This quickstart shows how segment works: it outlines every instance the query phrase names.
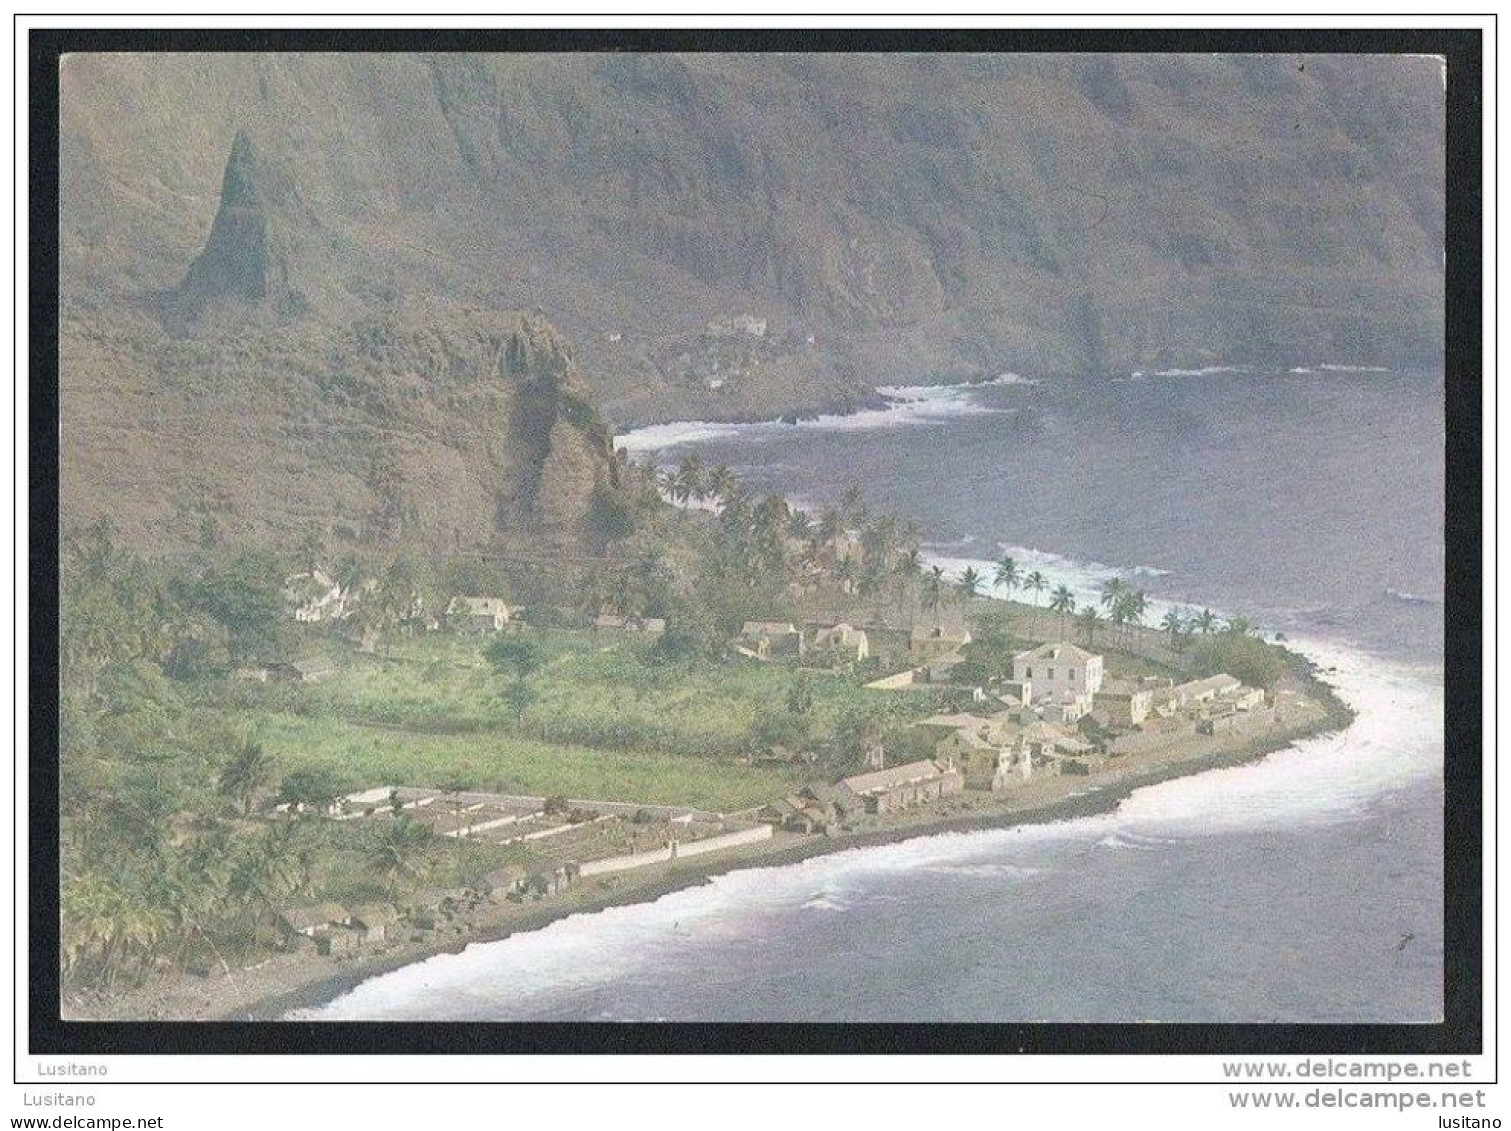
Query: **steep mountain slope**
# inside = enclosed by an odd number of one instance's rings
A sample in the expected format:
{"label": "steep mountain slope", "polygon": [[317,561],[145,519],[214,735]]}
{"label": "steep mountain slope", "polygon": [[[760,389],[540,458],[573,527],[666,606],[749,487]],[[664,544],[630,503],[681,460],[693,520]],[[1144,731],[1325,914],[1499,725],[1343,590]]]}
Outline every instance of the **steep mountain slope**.
{"label": "steep mountain slope", "polygon": [[191,338],[170,335],[149,312],[67,320],[62,349],[62,511],[70,521],[109,516],[129,541],[169,548],[240,535],[270,538],[287,546],[314,530],[341,544],[389,545],[400,535],[438,546],[478,547],[520,535],[573,547],[598,541],[607,499],[619,486],[619,466],[609,450],[609,435],[581,385],[568,343],[540,316],[428,302],[404,304],[334,331],[308,320],[247,319]]}
{"label": "steep mountain slope", "polygon": [[[61,73],[65,380],[75,398],[87,387],[107,451],[155,441],[163,451],[128,456],[136,462],[177,459],[173,413],[146,414],[169,372],[255,429],[322,428],[349,409],[308,373],[288,406],[271,397],[285,369],[334,364],[363,320],[399,318],[398,334],[416,333],[415,296],[445,296],[442,335],[475,333],[462,311],[541,310],[576,343],[582,380],[617,425],[665,417],[763,414],[842,403],[885,381],[965,378],[1009,369],[1038,374],[1100,374],[1222,363],[1432,364],[1442,344],[1443,94],[1437,61],[1402,57],[838,55],[244,55],[70,55]],[[400,403],[408,376],[367,358],[353,369]],[[473,424],[419,405],[440,447]],[[258,387],[221,388],[230,366]],[[75,467],[96,467],[96,454],[71,451]],[[312,440],[300,458],[324,459]]]}

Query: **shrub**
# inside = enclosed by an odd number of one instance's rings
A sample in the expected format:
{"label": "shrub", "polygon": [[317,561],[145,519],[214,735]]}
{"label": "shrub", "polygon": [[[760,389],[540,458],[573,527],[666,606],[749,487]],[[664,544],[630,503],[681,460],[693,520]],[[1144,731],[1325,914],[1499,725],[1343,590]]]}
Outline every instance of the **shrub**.
{"label": "shrub", "polygon": [[1281,678],[1285,669],[1284,660],[1279,650],[1254,637],[1227,633],[1198,637],[1191,650],[1190,661],[1193,672],[1200,677],[1226,673],[1251,686],[1269,689]]}

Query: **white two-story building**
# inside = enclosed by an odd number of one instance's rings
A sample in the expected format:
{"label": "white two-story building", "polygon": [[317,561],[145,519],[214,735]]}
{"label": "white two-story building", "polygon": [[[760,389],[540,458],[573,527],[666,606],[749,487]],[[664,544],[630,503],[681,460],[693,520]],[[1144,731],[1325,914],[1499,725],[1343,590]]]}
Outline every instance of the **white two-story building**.
{"label": "white two-story building", "polygon": [[1013,661],[1013,681],[1031,685],[1033,699],[1036,704],[1086,703],[1088,711],[1091,699],[1103,686],[1103,657],[1066,642],[1052,642],[1015,655]]}

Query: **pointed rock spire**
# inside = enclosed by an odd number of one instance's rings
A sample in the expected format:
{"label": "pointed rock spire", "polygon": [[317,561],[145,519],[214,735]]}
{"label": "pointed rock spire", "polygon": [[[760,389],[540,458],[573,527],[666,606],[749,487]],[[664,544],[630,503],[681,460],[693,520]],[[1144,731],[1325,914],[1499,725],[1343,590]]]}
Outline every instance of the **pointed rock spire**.
{"label": "pointed rock spire", "polygon": [[252,304],[284,304],[290,295],[286,234],[282,229],[280,211],[292,194],[281,188],[261,161],[251,138],[243,131],[237,131],[223,176],[219,207],[205,245],[188,270],[175,295],[178,312],[191,319],[197,318],[207,307],[222,300]]}

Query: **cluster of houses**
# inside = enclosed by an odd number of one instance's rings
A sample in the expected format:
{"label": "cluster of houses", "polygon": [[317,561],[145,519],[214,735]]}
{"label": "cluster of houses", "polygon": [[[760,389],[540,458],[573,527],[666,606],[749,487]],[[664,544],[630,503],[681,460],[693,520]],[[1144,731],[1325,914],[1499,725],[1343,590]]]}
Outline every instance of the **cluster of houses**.
{"label": "cluster of houses", "polygon": [[582,878],[626,871],[762,841],[774,835],[772,825],[680,807],[654,806],[401,787],[379,787],[342,796],[320,814],[336,822],[370,824],[405,817],[424,822],[437,837],[471,840],[500,847],[517,846],[519,860],[497,866],[464,888],[410,892],[391,904],[348,907],[330,902],[288,909],[276,918],[274,943],[286,950],[312,946],[324,955],[348,957],[437,932],[472,930],[479,912],[498,902],[548,897],[564,891]]}
{"label": "cluster of houses", "polygon": [[[1226,733],[1266,715],[1265,694],[1224,673],[1178,684],[1165,677],[1116,682],[1105,677],[1103,656],[1060,641],[1024,651],[1012,658],[1012,678],[993,685],[991,713],[940,713],[913,724],[897,744],[911,760],[885,768],[881,752],[874,752],[867,770],[834,783],[813,784],[767,808],[763,816],[781,828],[799,832],[819,832],[843,826],[865,815],[879,816],[930,803],[964,791],[1001,792],[1047,776],[1092,774],[1121,754],[1153,750],[1185,735]],[[942,641],[928,658],[952,655]],[[1081,722],[1089,717],[1098,724],[1088,732]]]}
{"label": "cluster of houses", "polygon": [[746,621],[729,646],[736,655],[760,661],[786,661],[851,669],[872,659],[896,660],[909,666],[905,671],[869,684],[875,687],[890,686],[899,687],[918,682],[947,682],[949,669],[965,659],[962,650],[972,639],[964,627],[917,626],[904,633],[883,624],[860,625],[837,619],[815,619],[801,626],[789,621]]}
{"label": "cluster of houses", "polygon": [[[286,577],[283,590],[285,599],[294,621],[305,624],[339,623],[353,616],[363,601],[377,589],[377,581],[368,578],[345,586],[317,568]],[[488,633],[501,631],[519,618],[522,609],[500,597],[463,595],[454,596],[440,616],[428,615],[421,594],[411,594],[407,608],[399,610],[400,619],[416,622],[432,632],[443,628],[458,632]]]}

